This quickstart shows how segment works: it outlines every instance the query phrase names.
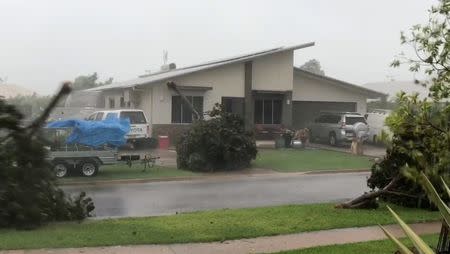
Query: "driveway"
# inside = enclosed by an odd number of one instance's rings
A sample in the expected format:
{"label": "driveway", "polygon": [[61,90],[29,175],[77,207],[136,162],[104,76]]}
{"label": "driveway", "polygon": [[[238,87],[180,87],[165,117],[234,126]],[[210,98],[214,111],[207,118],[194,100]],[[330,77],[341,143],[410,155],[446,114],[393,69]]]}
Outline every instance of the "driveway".
{"label": "driveway", "polygon": [[[312,147],[327,150],[337,151],[342,152],[351,153],[351,145],[350,143],[346,143],[338,146],[331,146],[326,144],[314,143],[310,143],[309,147]],[[363,147],[364,151],[364,155],[381,158],[385,156],[386,152],[386,148],[385,147],[370,145],[372,144],[364,144]]]}
{"label": "driveway", "polygon": [[211,177],[199,180],[126,184],[87,186],[66,186],[62,188],[69,192],[86,191],[94,200],[97,217],[118,217],[163,215],[200,210],[205,210],[227,208],[240,208],[292,204],[301,204],[325,202],[337,202],[357,196],[367,190],[366,178],[370,173],[352,173],[309,175],[294,173],[287,173],[283,174],[276,174],[249,176]]}
{"label": "driveway", "polygon": [[[314,148],[326,150],[336,151],[348,153],[351,153],[351,143],[345,143],[338,146],[332,146],[322,143],[311,143],[307,146]],[[385,147],[377,146],[370,144],[364,144],[363,149],[364,147],[364,155],[381,158],[385,156],[386,152],[386,148]],[[273,140],[258,140],[257,139],[256,144],[258,148],[264,148],[275,149],[275,141]]]}

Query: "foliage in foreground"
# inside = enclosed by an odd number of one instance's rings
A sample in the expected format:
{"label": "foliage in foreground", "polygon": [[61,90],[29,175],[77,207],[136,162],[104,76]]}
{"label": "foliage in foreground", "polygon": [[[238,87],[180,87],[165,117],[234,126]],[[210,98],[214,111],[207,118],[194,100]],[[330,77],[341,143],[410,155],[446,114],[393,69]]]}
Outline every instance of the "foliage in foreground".
{"label": "foliage in foreground", "polygon": [[44,141],[39,132],[40,126],[44,121],[50,110],[61,96],[70,91],[69,86],[63,86],[61,92],[57,95],[43,115],[28,127],[23,127],[23,115],[17,111],[15,107],[0,99],[0,227],[33,228],[52,221],[71,220],[80,220],[88,216],[94,208],[92,201],[82,193],[73,199],[65,195],[63,191],[56,186],[55,177],[49,162],[45,160],[47,152],[44,146]]}
{"label": "foliage in foreground", "polygon": [[[442,200],[434,187],[424,173],[421,173],[421,177],[422,185],[429,197],[438,208],[442,216],[444,222],[448,228],[450,224],[450,208]],[[414,246],[420,253],[427,254],[431,254],[435,253],[433,249],[410,228],[392,209],[388,207],[389,210],[401,227],[404,232],[414,245]],[[397,239],[388,231],[384,227],[380,226],[383,231],[386,235],[389,238],[396,244],[400,252],[404,254],[413,254],[413,252]],[[446,190],[447,196],[450,196],[450,190],[442,178],[442,187]],[[441,247],[446,248],[446,245]],[[440,251],[446,251],[444,250],[437,250]]]}
{"label": "foliage in foreground", "polygon": [[244,168],[249,166],[251,161],[256,158],[257,150],[255,140],[253,133],[245,130],[243,119],[238,115],[226,112],[221,105],[217,104],[209,114],[210,119],[205,120],[201,119],[195,122],[190,130],[181,136],[176,147],[177,153],[177,161],[178,167],[195,171],[231,170]]}
{"label": "foliage in foreground", "polygon": [[401,38],[402,44],[409,44],[413,46],[417,56],[414,60],[402,56],[391,64],[395,67],[404,64],[408,64],[411,71],[416,72],[423,70],[429,77],[429,82],[425,82],[424,86],[429,86],[430,97],[426,99],[419,99],[417,94],[410,95],[400,94],[398,100],[398,106],[387,119],[387,124],[392,134],[392,139],[387,150],[387,155],[382,161],[374,165],[372,169],[372,174],[367,183],[374,190],[348,202],[338,205],[338,207],[351,208],[360,207],[380,196],[389,201],[404,205],[422,206],[428,203],[426,196],[419,184],[419,177],[422,172],[438,189],[438,193],[444,193],[439,184],[440,176],[447,180],[450,176],[450,104],[447,100],[450,96],[450,35],[450,0],[440,0],[438,5],[431,8],[429,12],[429,22],[425,25],[417,25],[413,26],[409,37],[402,34]]}

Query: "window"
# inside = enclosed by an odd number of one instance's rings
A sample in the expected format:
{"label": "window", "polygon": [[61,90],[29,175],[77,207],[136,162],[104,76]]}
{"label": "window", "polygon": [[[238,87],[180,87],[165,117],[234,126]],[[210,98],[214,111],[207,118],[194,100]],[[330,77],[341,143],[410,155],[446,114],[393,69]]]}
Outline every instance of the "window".
{"label": "window", "polygon": [[87,120],[92,121],[94,120],[97,114],[98,113],[93,113],[95,114],[91,114],[87,119]]}
{"label": "window", "polygon": [[105,119],[114,119],[118,118],[118,113],[109,113],[107,114]]}
{"label": "window", "polygon": [[242,116],[244,115],[244,98],[234,97],[222,97],[222,105],[223,105],[226,112],[231,113],[233,113]]}
{"label": "window", "polygon": [[146,119],[143,113],[144,112],[138,111],[122,111],[119,117],[124,119],[127,118],[129,119],[131,124],[147,124]]}
{"label": "window", "polygon": [[125,101],[124,97],[120,97],[120,107],[123,108],[125,107]]}
{"label": "window", "polygon": [[101,121],[103,117],[104,113],[103,112],[99,112],[95,118],[95,121]]}
{"label": "window", "polygon": [[109,108],[115,108],[115,99],[110,97],[109,100]]}
{"label": "window", "polygon": [[282,104],[282,100],[280,99],[259,99],[255,100],[255,123],[258,124],[281,124]]}
{"label": "window", "polygon": [[[193,113],[190,109],[188,105],[182,100],[181,96],[172,96],[172,123],[192,123],[192,119],[194,118]],[[196,110],[199,114],[203,114],[203,96],[186,96],[186,97],[193,105]]]}

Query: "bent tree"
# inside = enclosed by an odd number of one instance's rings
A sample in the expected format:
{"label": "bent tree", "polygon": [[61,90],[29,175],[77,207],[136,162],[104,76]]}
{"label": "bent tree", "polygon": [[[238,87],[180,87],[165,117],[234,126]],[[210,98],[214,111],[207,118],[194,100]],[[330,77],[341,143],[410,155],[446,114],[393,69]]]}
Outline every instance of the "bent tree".
{"label": "bent tree", "polygon": [[[424,72],[428,77],[426,81],[415,81],[419,84],[429,88],[429,97],[425,99],[420,99],[417,94],[407,95],[403,93],[398,96],[398,108],[387,118],[386,123],[393,134],[388,146],[386,158],[372,166],[372,173],[367,182],[369,187],[374,190],[347,202],[336,205],[340,208],[352,208],[365,207],[378,197],[389,196],[397,196],[396,200],[404,204],[403,198],[413,198],[420,199],[426,197],[418,183],[421,172],[436,186],[441,186],[439,181],[440,177],[448,180],[450,176],[450,106],[449,102],[450,88],[450,0],[440,0],[438,4],[430,8],[428,22],[423,25],[414,25],[410,30],[409,34],[402,33],[400,38],[402,44],[409,45],[413,48],[416,56],[409,58],[401,54],[392,62],[391,66],[396,67],[403,65],[408,65],[411,72]],[[443,190],[438,188],[439,192],[443,194]]]}
{"label": "bent tree", "polygon": [[93,201],[82,193],[73,199],[65,194],[57,185],[51,165],[46,159],[47,151],[44,146],[45,142],[41,135],[41,127],[45,122],[48,116],[59,100],[70,92],[70,85],[66,83],[40,116],[28,126],[23,120],[23,116],[17,109],[0,98],[0,227],[33,228],[52,221],[71,220],[80,220],[88,216],[94,208]]}

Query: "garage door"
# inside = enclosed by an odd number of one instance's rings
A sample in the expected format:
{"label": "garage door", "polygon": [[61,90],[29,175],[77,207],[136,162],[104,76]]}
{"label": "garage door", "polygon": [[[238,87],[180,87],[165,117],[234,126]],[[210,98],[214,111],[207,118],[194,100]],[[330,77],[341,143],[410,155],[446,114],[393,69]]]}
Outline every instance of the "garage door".
{"label": "garage door", "polygon": [[307,127],[307,124],[313,121],[319,115],[321,111],[335,111],[356,112],[356,102],[330,102],[308,101],[293,101],[293,126],[297,129]]}

